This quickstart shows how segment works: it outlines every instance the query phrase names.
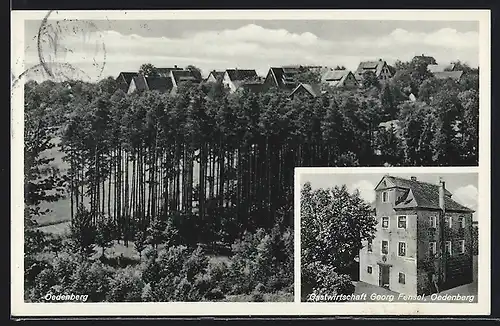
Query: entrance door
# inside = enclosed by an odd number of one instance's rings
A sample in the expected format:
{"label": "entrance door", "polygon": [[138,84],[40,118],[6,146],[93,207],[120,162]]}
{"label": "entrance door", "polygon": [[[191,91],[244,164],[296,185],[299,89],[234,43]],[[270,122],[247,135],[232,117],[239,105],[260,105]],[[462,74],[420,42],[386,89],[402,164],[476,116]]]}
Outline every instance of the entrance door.
{"label": "entrance door", "polygon": [[390,267],[386,265],[379,265],[379,286],[389,289],[390,269]]}

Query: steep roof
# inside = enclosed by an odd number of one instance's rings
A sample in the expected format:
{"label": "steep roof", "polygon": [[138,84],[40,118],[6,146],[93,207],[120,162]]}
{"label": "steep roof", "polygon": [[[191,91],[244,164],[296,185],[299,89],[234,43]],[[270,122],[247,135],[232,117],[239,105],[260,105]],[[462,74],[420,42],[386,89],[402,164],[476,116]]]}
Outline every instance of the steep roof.
{"label": "steep roof", "polygon": [[146,78],[142,75],[140,74],[137,76],[133,77],[133,81],[135,85],[137,91],[143,91],[148,89]]}
{"label": "steep roof", "polygon": [[175,83],[175,87],[179,85],[179,83],[185,82],[200,83],[201,81],[196,75],[193,71],[187,70],[172,70],[171,73],[173,80],[172,82]]}
{"label": "steep roof", "polygon": [[321,93],[320,85],[316,84],[313,84],[301,83],[291,92],[290,96],[292,96],[298,91],[302,88],[303,89],[311,95],[311,96],[316,97],[322,94]]}
{"label": "steep roof", "polygon": [[270,71],[277,84],[278,88],[292,91],[297,85],[293,77],[299,72],[298,68],[294,67],[270,67]]}
{"label": "steep roof", "polygon": [[427,67],[430,72],[433,73],[439,72],[443,72],[446,70],[452,71],[454,68],[454,64],[429,64]]}
{"label": "steep roof", "polygon": [[219,81],[220,79],[221,81],[225,73],[225,71],[216,71],[214,70],[213,72],[212,70],[207,78],[208,81],[208,77],[209,79],[212,74],[214,78]]}
{"label": "steep roof", "polygon": [[158,74],[159,77],[170,77],[170,72],[175,70],[176,71],[181,71],[185,69],[181,68],[175,66],[175,67],[160,68],[156,68],[156,70]]}
{"label": "steep roof", "polygon": [[382,60],[377,60],[379,61],[366,61],[360,62],[360,63],[356,71],[356,74],[362,76],[364,72],[368,71],[372,71],[377,75],[375,76],[379,76],[386,62]]}
{"label": "steep roof", "polygon": [[120,72],[119,76],[117,77],[117,81],[120,78],[128,84],[130,84],[131,80],[139,74],[136,72]]}
{"label": "steep roof", "polygon": [[463,74],[463,71],[441,71],[443,72],[438,72],[434,73],[434,77],[438,79],[446,79],[450,78],[456,81],[460,80]]}
{"label": "steep roof", "polygon": [[339,81],[347,76],[350,72],[351,71],[345,70],[332,70],[325,72],[322,76],[322,80],[325,81]]}
{"label": "steep roof", "polygon": [[[439,186],[434,184],[415,180],[411,180],[387,175],[381,180],[387,180],[392,183],[396,187],[406,190],[400,198],[396,202],[394,209],[422,208],[427,209],[440,209],[439,202]],[[445,189],[445,209],[450,211],[472,213],[474,211],[462,205],[453,200],[451,192]]]}
{"label": "steep roof", "polygon": [[167,77],[158,77],[154,76],[156,77],[146,77],[146,81],[149,90],[156,90],[161,92],[165,92],[170,91],[172,87],[172,83],[171,78]]}
{"label": "steep roof", "polygon": [[254,69],[227,69],[226,71],[231,81],[237,81],[254,79],[258,79],[258,75]]}

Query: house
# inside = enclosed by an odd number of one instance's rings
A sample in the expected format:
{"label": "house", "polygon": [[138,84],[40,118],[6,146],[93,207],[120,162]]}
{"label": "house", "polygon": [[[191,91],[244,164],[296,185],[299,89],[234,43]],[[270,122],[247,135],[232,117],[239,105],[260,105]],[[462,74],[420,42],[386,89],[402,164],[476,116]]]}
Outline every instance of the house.
{"label": "house", "polygon": [[358,81],[362,80],[363,75],[365,72],[372,71],[379,79],[383,81],[388,80],[394,75],[385,60],[380,59],[377,61],[365,61],[360,63],[355,73],[356,77]]}
{"label": "house", "polygon": [[298,85],[294,77],[298,74],[303,72],[300,67],[271,67],[268,72],[265,78],[263,87],[266,89],[274,88],[290,92],[294,90]]}
{"label": "house", "polygon": [[320,96],[322,92],[321,93],[320,85],[318,84],[313,84],[301,83],[290,93],[290,97],[294,98],[295,96],[299,96],[304,95],[313,98]]}
{"label": "house", "polygon": [[172,85],[172,93],[175,93],[180,85],[183,83],[188,83],[197,84],[201,83],[201,77],[197,75],[194,71],[188,70],[183,70],[185,69],[181,70],[171,70],[170,73],[170,77]]}
{"label": "house", "polygon": [[429,64],[427,67],[428,70],[432,73],[437,73],[447,71],[453,71],[455,67],[455,65],[453,64]]}
{"label": "house", "polygon": [[171,71],[181,71],[185,69],[181,68],[180,68],[176,65],[173,66],[175,67],[160,68],[156,68],[157,75],[160,77],[171,77]]}
{"label": "house", "polygon": [[124,92],[128,92],[129,87],[131,82],[134,77],[138,76],[138,73],[136,72],[121,72],[116,79],[117,84],[119,89],[123,90]]}
{"label": "house", "polygon": [[321,77],[321,81],[326,84],[332,87],[344,87],[348,88],[355,87],[359,84],[352,72],[347,70],[329,70],[324,73]]}
{"label": "house", "polygon": [[127,93],[130,94],[136,91],[157,91],[161,92],[166,93],[171,91],[173,86],[171,78],[167,77],[151,76],[145,76],[141,74],[133,78],[130,83]]}
{"label": "house", "polygon": [[363,242],[363,247],[360,251],[360,281],[387,288],[393,291],[409,295],[426,295],[473,282],[473,259],[472,210],[459,204],[452,199],[452,195],[445,187],[445,182],[441,180],[438,185],[419,181],[414,177],[406,179],[385,174],[375,188],[376,197],[374,217],[378,222],[374,239]]}
{"label": "house", "polygon": [[226,71],[220,71],[212,70],[209,75],[205,81],[208,82],[221,82],[224,76],[225,72]]}
{"label": "house", "polygon": [[441,72],[436,72],[433,74],[436,79],[445,80],[450,78],[451,79],[457,82],[460,82],[464,74],[463,71],[443,71]]}
{"label": "house", "polygon": [[259,84],[259,77],[254,69],[227,69],[224,73],[222,80],[223,85],[229,88],[230,92],[234,92],[241,86],[246,83],[255,84]]}

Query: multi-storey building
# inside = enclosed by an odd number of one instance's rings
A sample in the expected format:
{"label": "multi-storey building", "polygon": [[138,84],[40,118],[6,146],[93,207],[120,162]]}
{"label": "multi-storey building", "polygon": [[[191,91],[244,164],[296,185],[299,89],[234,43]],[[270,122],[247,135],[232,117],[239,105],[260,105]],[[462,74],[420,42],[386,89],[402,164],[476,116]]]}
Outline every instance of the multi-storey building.
{"label": "multi-storey building", "polygon": [[396,292],[412,295],[426,295],[473,282],[473,257],[472,210],[454,201],[450,192],[446,190],[444,180],[438,185],[418,181],[413,176],[410,180],[397,177],[385,175],[375,188],[376,196],[373,213],[377,223],[375,237],[365,242],[360,252],[360,281],[384,287]]}

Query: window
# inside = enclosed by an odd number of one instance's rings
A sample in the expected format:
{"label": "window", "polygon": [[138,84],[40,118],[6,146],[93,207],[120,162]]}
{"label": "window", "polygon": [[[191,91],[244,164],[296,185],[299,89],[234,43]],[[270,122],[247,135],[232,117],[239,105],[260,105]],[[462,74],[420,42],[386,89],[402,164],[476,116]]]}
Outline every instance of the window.
{"label": "window", "polygon": [[405,216],[398,216],[398,228],[402,229],[406,229],[407,227],[407,217]]}
{"label": "window", "polygon": [[389,244],[387,240],[382,240],[381,245],[382,243],[381,248],[381,253],[384,254],[388,254]]}
{"label": "window", "polygon": [[382,201],[383,203],[387,203],[388,201],[388,193],[389,192],[386,191],[382,192]]}
{"label": "window", "polygon": [[429,256],[432,257],[436,254],[437,250],[436,242],[429,242]]}
{"label": "window", "polygon": [[372,239],[369,239],[368,242],[367,246],[367,250],[368,252],[372,252]]}
{"label": "window", "polygon": [[452,228],[452,217],[450,216],[445,216],[445,224],[450,228]]}
{"label": "window", "polygon": [[367,272],[368,274],[372,274],[372,266],[367,266]]}
{"label": "window", "polygon": [[460,248],[460,253],[463,253],[461,254],[465,253],[465,240],[459,240]]}
{"label": "window", "polygon": [[387,216],[383,216],[382,219],[382,228],[387,229],[389,228],[389,217]]}
{"label": "window", "polygon": [[450,255],[452,254],[452,248],[451,241],[446,241],[446,245],[445,243],[446,249],[446,253]]}
{"label": "window", "polygon": [[459,226],[460,228],[464,228],[465,226],[465,221],[464,217],[460,217],[458,218]]}
{"label": "window", "polygon": [[404,257],[405,255],[406,257],[406,243],[404,242],[399,242],[398,245],[398,256]]}
{"label": "window", "polygon": [[431,228],[435,228],[437,227],[436,222],[436,216],[429,216],[429,223]]}
{"label": "window", "polygon": [[398,276],[399,280],[400,285],[401,284],[405,284],[405,274],[401,272],[400,271]]}

